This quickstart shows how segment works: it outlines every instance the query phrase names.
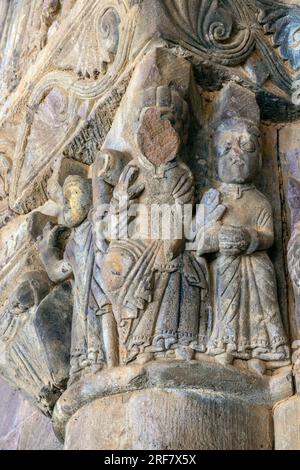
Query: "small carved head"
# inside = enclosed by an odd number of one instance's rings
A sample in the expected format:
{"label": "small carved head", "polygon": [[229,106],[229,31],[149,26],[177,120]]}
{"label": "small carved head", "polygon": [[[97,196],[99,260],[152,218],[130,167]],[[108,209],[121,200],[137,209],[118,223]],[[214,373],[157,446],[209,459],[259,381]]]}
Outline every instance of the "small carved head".
{"label": "small carved head", "polygon": [[65,225],[70,228],[78,226],[84,221],[88,214],[92,204],[92,192],[91,181],[78,175],[67,176],[63,186],[63,214]]}
{"label": "small carved head", "polygon": [[231,119],[225,121],[219,125],[214,136],[214,142],[217,159],[219,177],[222,182],[227,183],[241,184],[251,182],[259,172],[261,168],[261,154],[260,131],[255,125],[245,120]]}

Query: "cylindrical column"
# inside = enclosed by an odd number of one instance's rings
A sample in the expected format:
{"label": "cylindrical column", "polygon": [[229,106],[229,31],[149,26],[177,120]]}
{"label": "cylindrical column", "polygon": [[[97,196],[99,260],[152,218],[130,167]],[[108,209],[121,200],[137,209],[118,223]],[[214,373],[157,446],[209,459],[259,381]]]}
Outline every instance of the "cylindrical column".
{"label": "cylindrical column", "polygon": [[88,376],[68,389],[57,402],[54,414],[54,427],[57,434],[64,437],[65,449],[70,450],[92,449],[97,450],[155,449],[208,450],[270,450],[274,447],[271,389],[271,380],[247,371],[224,367],[215,363],[194,363],[181,362],[169,363],[153,363],[115,368]]}
{"label": "cylindrical column", "polygon": [[80,409],[70,420],[67,426],[66,433],[65,450],[125,450],[130,449],[171,450],[271,450],[273,443],[273,433],[269,409],[265,406],[254,405],[242,400],[231,398],[211,391],[175,390],[142,390],[98,399]]}

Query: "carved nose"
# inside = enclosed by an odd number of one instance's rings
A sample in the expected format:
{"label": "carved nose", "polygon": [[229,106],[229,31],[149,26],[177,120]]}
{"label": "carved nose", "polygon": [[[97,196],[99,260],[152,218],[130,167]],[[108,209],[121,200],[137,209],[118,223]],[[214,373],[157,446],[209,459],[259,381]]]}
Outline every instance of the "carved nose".
{"label": "carved nose", "polygon": [[241,158],[241,152],[232,152],[231,159],[232,164],[238,166],[242,166],[244,165],[244,161]]}
{"label": "carved nose", "polygon": [[236,146],[232,148],[232,155],[236,157],[240,157],[243,153],[242,149],[238,146]]}

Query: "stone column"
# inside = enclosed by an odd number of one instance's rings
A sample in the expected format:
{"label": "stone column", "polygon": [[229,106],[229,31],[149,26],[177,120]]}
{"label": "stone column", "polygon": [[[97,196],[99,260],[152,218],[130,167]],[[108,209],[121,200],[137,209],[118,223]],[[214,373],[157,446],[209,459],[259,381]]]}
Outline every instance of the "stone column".
{"label": "stone column", "polygon": [[272,421],[272,403],[280,397],[272,396],[271,390],[275,387],[284,394],[289,394],[289,376],[282,376],[275,384],[272,380],[261,377],[254,377],[245,370],[225,369],[221,366],[205,362],[199,364],[195,363],[151,364],[144,366],[130,366],[126,369],[120,368],[86,378],[81,383],[70,388],[58,401],[54,415],[54,428],[58,436],[65,438],[65,449],[112,449],[183,450],[187,449],[200,450],[271,450],[273,446],[274,433]]}

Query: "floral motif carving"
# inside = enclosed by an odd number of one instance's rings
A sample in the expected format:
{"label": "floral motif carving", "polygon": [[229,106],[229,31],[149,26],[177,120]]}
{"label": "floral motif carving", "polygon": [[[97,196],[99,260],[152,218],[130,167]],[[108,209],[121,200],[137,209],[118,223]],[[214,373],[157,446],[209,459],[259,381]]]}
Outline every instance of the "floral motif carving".
{"label": "floral motif carving", "polygon": [[210,58],[221,64],[232,66],[242,63],[251,53],[255,45],[255,38],[249,24],[247,12],[242,4],[243,2],[229,1],[225,2],[218,0],[208,1],[210,0],[194,0],[182,2],[177,0],[166,0],[166,7],[170,16],[176,24],[183,32],[186,38],[184,42],[187,47],[192,46],[197,50],[203,53],[207,53]]}
{"label": "floral motif carving", "polygon": [[116,8],[111,7],[96,9],[90,19],[86,23],[83,31],[80,31],[78,39],[70,51],[59,63],[61,67],[65,68],[74,63],[74,57],[76,57],[76,70],[80,78],[87,79],[95,79],[106,74],[109,66],[114,62],[118,49],[120,38],[120,32],[121,18]]}
{"label": "floral motif carving", "polygon": [[[199,56],[204,54],[205,58],[217,64],[231,66],[242,65],[250,56],[255,48],[259,51],[263,62],[269,71],[270,76],[276,85],[291,96],[293,92],[294,73],[299,69],[300,48],[299,43],[299,7],[292,8],[277,2],[266,0],[249,0],[245,1],[235,0],[194,0],[190,1],[167,1],[165,7],[176,26],[181,32],[182,39],[181,43],[184,48]],[[284,61],[288,61],[292,68],[292,72],[287,73]],[[266,39],[266,33],[273,35],[273,44]],[[280,55],[276,53],[276,48],[280,50]]]}
{"label": "floral motif carving", "polygon": [[288,7],[283,4],[274,9],[274,2],[267,0],[261,0],[257,2],[261,5],[258,20],[264,27],[265,34],[272,34],[274,45],[279,48],[281,56],[284,60],[288,61],[293,71],[298,72],[300,69],[300,8],[294,7]]}

